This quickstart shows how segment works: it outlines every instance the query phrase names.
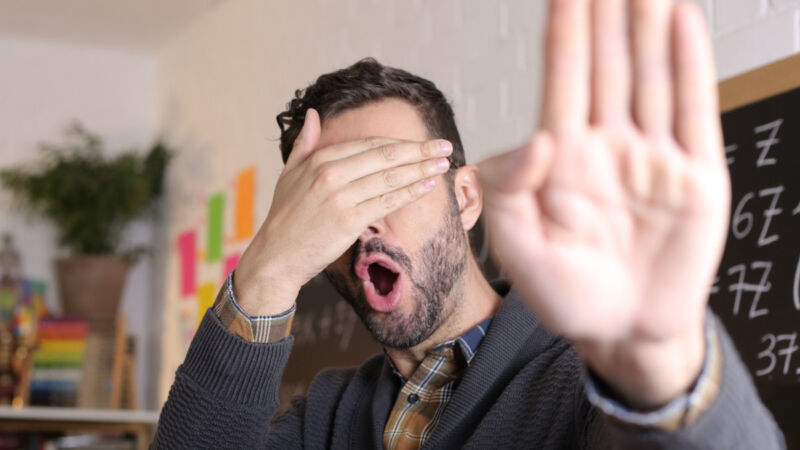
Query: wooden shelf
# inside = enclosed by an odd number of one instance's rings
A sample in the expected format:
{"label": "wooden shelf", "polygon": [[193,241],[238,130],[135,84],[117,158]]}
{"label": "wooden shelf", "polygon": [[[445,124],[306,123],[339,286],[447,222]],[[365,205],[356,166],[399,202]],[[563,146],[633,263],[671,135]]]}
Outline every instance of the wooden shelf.
{"label": "wooden shelf", "polygon": [[115,433],[130,433],[136,436],[136,446],[140,449],[146,449],[150,441],[159,417],[159,411],[97,409],[58,407],[31,407],[17,408],[0,406],[0,431],[19,432],[60,432],[89,431]]}

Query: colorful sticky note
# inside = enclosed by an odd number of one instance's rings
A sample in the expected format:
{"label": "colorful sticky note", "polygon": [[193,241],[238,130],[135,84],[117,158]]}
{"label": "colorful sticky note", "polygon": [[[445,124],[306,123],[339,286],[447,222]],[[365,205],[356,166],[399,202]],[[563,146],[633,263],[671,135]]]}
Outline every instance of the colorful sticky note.
{"label": "colorful sticky note", "polygon": [[196,286],[195,275],[196,277],[196,260],[195,256],[196,248],[196,235],[194,231],[187,231],[178,236],[178,243],[179,261],[181,281],[181,295],[186,296],[191,295],[195,292]]}
{"label": "colorful sticky note", "polygon": [[223,218],[225,202],[225,198],[224,193],[219,193],[210,197],[208,201],[207,235],[206,260],[210,262],[216,261],[222,258],[223,236]]}
{"label": "colorful sticky note", "polygon": [[230,255],[225,258],[223,274],[223,280],[228,277],[228,276],[236,267],[240,258],[239,252],[234,254]]}
{"label": "colorful sticky note", "polygon": [[214,283],[205,283],[198,286],[197,309],[197,325],[198,327],[207,309],[212,306],[215,298],[216,287]]}
{"label": "colorful sticky note", "polygon": [[236,184],[235,209],[234,236],[237,241],[245,240],[252,236],[254,227],[254,202],[255,180],[255,168],[251,167],[241,172],[238,176]]}

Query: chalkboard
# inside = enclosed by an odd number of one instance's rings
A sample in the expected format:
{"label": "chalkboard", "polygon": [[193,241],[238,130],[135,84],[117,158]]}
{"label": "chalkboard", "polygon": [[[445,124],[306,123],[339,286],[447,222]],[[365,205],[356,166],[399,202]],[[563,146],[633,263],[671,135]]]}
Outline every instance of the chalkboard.
{"label": "chalkboard", "polygon": [[800,349],[800,181],[800,59],[794,57],[721,83],[720,91],[725,149],[732,182],[731,221],[726,249],[712,289],[710,306],[721,318],[752,375],[763,401],[772,412],[785,434],[790,448],[800,448]]}

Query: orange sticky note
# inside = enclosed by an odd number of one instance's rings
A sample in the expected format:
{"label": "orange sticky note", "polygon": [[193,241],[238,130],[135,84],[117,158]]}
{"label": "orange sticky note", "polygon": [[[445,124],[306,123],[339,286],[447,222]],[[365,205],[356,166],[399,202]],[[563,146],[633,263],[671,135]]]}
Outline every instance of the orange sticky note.
{"label": "orange sticky note", "polygon": [[215,298],[216,285],[213,283],[204,283],[197,288],[197,325],[198,327],[207,309],[213,305]]}
{"label": "orange sticky note", "polygon": [[236,184],[235,207],[234,235],[237,241],[245,240],[251,237],[254,231],[255,167],[251,167],[240,172],[238,176]]}

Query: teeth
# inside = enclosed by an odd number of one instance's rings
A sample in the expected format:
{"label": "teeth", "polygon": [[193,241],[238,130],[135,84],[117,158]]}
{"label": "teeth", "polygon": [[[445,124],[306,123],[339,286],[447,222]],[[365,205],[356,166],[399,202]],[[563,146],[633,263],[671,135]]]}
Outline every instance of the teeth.
{"label": "teeth", "polygon": [[377,284],[376,284],[370,280],[363,280],[362,282],[365,288],[370,285],[371,285],[376,293],[380,295],[384,295],[380,290]]}
{"label": "teeth", "polygon": [[386,294],[387,293],[381,292],[381,291],[378,285],[373,283],[375,290],[378,294],[382,296]]}

